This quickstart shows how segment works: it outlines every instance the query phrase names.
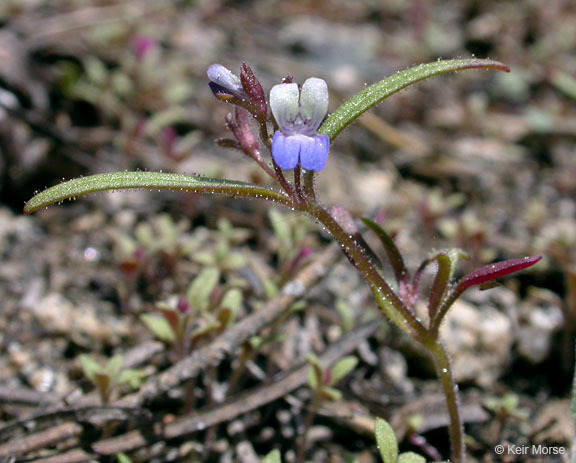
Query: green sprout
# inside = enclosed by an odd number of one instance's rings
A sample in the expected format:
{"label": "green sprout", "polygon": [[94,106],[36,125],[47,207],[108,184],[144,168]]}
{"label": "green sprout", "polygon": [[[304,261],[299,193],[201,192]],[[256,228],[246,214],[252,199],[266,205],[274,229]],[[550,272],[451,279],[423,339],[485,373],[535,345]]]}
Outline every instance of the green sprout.
{"label": "green sprout", "polygon": [[80,360],[83,372],[87,379],[95,385],[101,399],[102,404],[109,404],[111,395],[114,388],[127,385],[134,389],[139,387],[144,377],[144,372],[136,369],[123,369],[123,358],[119,355],[114,356],[103,365],[98,362],[89,356],[82,354]]}

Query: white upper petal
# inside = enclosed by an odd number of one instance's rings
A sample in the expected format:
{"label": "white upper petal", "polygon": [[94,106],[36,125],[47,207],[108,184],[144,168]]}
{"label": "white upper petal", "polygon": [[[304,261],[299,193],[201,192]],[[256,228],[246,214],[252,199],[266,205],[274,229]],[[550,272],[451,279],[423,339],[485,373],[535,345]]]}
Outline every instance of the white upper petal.
{"label": "white upper petal", "polygon": [[222,65],[218,64],[214,64],[209,66],[207,70],[207,75],[210,80],[211,81],[225,88],[230,90],[237,91],[242,88],[240,78],[231,71]]}
{"label": "white upper petal", "polygon": [[300,98],[298,86],[296,83],[291,83],[287,84],[281,84],[273,86],[270,93],[270,104],[271,110],[281,130],[286,131],[289,127],[289,122],[295,120],[299,113],[299,98]]}
{"label": "white upper petal", "polygon": [[316,131],[322,121],[327,114],[329,98],[327,84],[323,79],[315,78],[309,78],[304,83],[301,90],[300,101],[300,112],[305,119],[310,121],[308,125],[308,129]]}

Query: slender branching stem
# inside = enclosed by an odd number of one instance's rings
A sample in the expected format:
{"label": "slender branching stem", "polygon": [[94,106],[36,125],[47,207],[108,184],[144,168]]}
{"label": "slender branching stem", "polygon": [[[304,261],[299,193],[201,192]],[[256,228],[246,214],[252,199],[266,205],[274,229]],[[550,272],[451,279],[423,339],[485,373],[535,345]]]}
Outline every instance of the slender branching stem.
{"label": "slender branching stem", "polygon": [[293,203],[298,203],[298,197],[295,190],[294,186],[288,182],[282,170],[272,158],[275,175],[281,187],[291,198]]}
{"label": "slender branching stem", "polygon": [[[425,339],[427,335],[427,331],[424,325],[419,321],[411,310],[401,301],[366,255],[362,246],[354,240],[353,236],[346,233],[331,215],[320,204],[308,202],[305,211],[318,220],[332,235],[340,244],[345,254],[352,263],[360,272],[368,282],[371,287],[382,293],[381,301],[377,301],[381,307],[399,326],[405,332],[418,341]],[[397,323],[400,317],[405,323]],[[385,300],[385,304],[380,303]]]}
{"label": "slender branching stem", "polygon": [[438,338],[440,326],[445,316],[450,308],[458,298],[462,295],[462,291],[454,290],[441,303],[436,312],[436,313],[430,322],[430,327],[429,329],[431,337]]}
{"label": "slender branching stem", "polygon": [[274,171],[262,158],[258,152],[258,156],[249,156],[253,159],[257,162],[257,163],[271,178],[276,179],[276,175]]}
{"label": "slender branching stem", "polygon": [[307,201],[315,203],[316,199],[314,185],[314,175],[315,175],[314,171],[306,171],[304,175],[304,188],[303,186],[304,195]]}
{"label": "slender branching stem", "polygon": [[315,200],[313,181],[313,173],[307,172],[304,176],[305,205],[301,209],[315,218],[331,233],[334,239],[340,243],[346,256],[368,282],[378,303],[392,321],[415,340],[423,344],[431,353],[434,359],[439,379],[440,378],[446,399],[450,420],[450,432],[452,452],[452,463],[464,463],[464,436],[456,385],[452,373],[450,361],[443,346],[438,339],[437,332],[434,336],[416,317],[414,313],[403,303],[390,287],[366,254],[362,246],[352,236],[345,232],[338,222]]}
{"label": "slender branching stem", "polygon": [[449,428],[451,444],[451,463],[465,463],[464,429],[460,409],[458,394],[458,388],[455,382],[449,357],[442,343],[438,339],[430,338],[423,343],[433,357],[438,377],[441,382],[447,405],[449,416]]}

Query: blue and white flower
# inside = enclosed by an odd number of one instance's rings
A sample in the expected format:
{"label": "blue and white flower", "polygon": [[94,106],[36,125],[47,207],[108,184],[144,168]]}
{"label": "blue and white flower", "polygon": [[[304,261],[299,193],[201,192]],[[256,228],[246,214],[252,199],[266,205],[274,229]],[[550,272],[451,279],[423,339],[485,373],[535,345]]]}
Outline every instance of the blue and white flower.
{"label": "blue and white flower", "polygon": [[318,134],[317,130],[325,116],[328,108],[328,91],[326,82],[318,78],[308,78],[300,89],[296,83],[290,83],[280,84],[273,87],[270,94],[270,106],[279,129],[275,132],[272,143],[272,155],[275,162],[281,169],[288,170],[293,169],[300,163],[301,167],[310,171],[321,171],[325,166],[329,152],[329,137],[324,134]]}

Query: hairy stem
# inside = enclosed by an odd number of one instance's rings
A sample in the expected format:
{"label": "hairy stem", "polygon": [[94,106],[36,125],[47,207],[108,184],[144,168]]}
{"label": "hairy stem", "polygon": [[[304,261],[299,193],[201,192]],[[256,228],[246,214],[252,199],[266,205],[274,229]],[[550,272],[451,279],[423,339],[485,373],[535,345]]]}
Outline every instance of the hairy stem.
{"label": "hairy stem", "polygon": [[347,234],[334,218],[318,203],[313,202],[309,202],[304,210],[317,219],[332,235],[336,241],[338,241],[347,257],[369,283],[370,286],[383,295],[377,301],[386,314],[398,325],[400,329],[408,333],[414,340],[424,340],[427,336],[427,330],[410,309],[406,307],[394,292],[369,259],[361,245],[355,241],[352,235]]}
{"label": "hairy stem", "polygon": [[454,379],[450,360],[444,346],[438,339],[432,339],[423,343],[433,357],[437,373],[442,385],[447,405],[450,421],[449,428],[452,454],[451,463],[465,463],[464,429],[460,409],[458,394],[458,387]]}

